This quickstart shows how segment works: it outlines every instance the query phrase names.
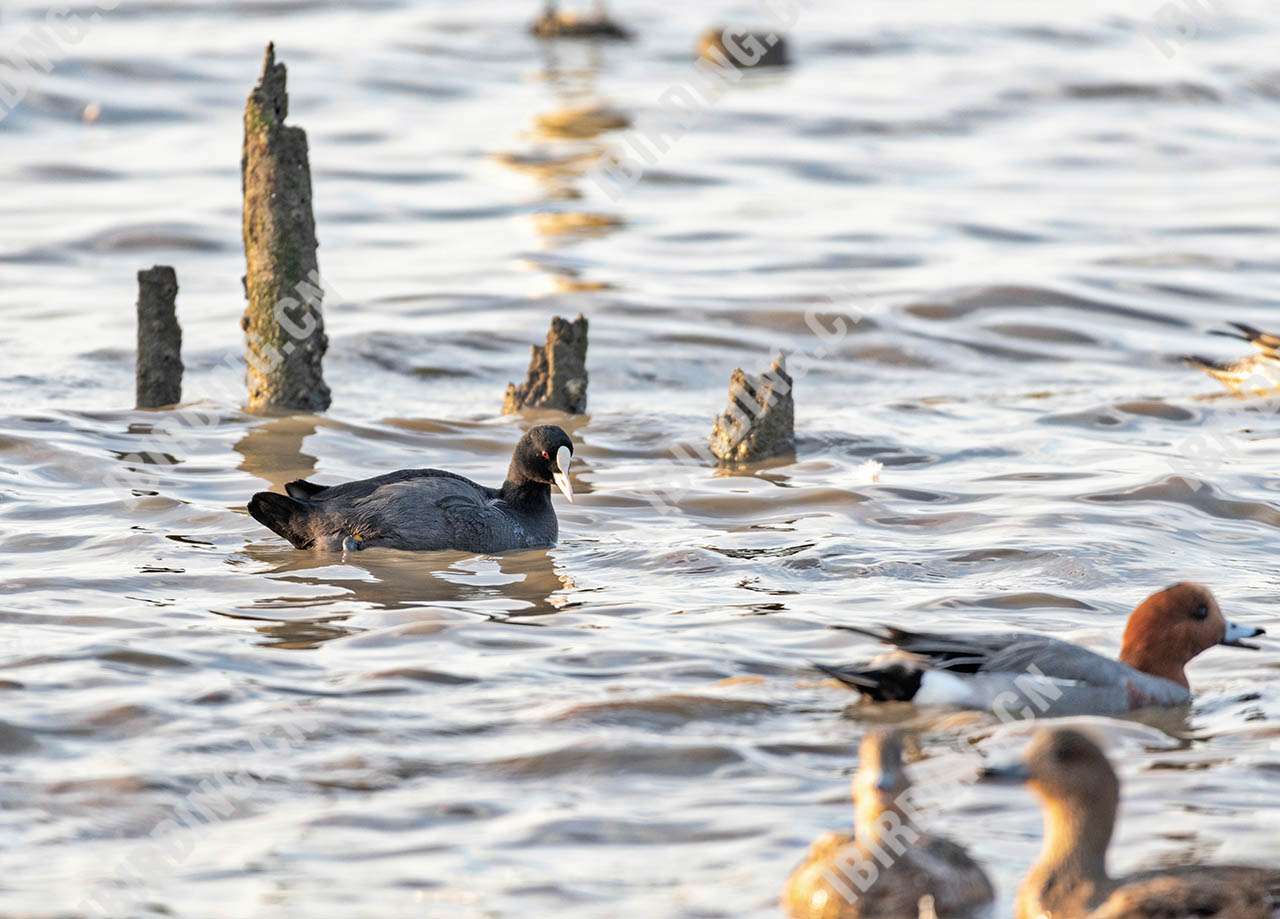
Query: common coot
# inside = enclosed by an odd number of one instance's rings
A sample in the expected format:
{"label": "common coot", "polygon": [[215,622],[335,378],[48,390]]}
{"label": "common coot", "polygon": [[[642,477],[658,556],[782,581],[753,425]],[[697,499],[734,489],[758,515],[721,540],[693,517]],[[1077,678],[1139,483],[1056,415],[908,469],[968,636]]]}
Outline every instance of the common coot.
{"label": "common coot", "polygon": [[558,525],[549,490],[553,483],[572,502],[573,488],[568,474],[574,446],[566,432],[556,425],[539,425],[527,432],[516,445],[506,478],[500,488],[490,488],[453,473],[437,469],[408,469],[328,487],[299,479],[286,484],[287,495],[259,491],[248,503],[249,514],[300,549],[353,550],[376,546],[415,550],[455,550],[484,553],[552,545],[558,537]]}

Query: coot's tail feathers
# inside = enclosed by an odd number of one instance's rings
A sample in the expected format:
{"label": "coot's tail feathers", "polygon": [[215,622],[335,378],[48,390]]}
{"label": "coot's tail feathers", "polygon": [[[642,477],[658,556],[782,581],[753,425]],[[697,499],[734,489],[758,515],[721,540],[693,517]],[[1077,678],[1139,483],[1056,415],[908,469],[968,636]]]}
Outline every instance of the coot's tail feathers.
{"label": "coot's tail feathers", "polygon": [[305,499],[313,497],[328,489],[329,486],[320,485],[301,479],[290,481],[285,485],[285,489],[288,495],[294,498]]}
{"label": "coot's tail feathers", "polygon": [[894,664],[882,667],[867,666],[856,669],[852,667],[834,667],[813,663],[814,667],[824,673],[853,688],[874,701],[910,701],[920,689],[923,673],[920,669],[902,664]]}
{"label": "coot's tail feathers", "polygon": [[250,514],[261,523],[287,540],[297,548],[308,548],[313,539],[306,534],[304,524],[309,510],[300,502],[291,497],[269,492],[259,492],[252,497],[247,506]]}

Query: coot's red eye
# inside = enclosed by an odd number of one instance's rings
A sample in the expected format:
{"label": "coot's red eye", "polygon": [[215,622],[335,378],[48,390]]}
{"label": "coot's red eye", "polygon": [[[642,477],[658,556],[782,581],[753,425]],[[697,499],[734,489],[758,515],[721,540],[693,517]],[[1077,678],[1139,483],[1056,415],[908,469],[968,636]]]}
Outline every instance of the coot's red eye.
{"label": "coot's red eye", "polygon": [[549,459],[549,455],[548,451],[544,451],[543,450],[542,455],[544,459]]}

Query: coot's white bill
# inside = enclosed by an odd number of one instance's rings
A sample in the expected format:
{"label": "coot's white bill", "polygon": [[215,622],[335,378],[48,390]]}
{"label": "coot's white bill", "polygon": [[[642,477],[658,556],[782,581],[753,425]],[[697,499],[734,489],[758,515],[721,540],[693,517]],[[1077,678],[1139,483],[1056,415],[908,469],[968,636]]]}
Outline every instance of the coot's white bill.
{"label": "coot's white bill", "polygon": [[573,487],[569,475],[569,470],[571,459],[571,453],[569,447],[562,446],[557,450],[556,459],[557,471],[553,473],[553,480],[555,484],[568,500],[572,503],[574,499]]}

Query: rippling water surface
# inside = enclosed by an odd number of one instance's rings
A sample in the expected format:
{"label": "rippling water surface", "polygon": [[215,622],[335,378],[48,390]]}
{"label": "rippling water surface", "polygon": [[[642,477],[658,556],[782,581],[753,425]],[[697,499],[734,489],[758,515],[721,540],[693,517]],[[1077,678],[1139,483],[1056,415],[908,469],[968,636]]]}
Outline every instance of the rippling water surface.
{"label": "rippling water surface", "polygon": [[[866,708],[806,667],[870,651],[831,622],[1044,630],[1114,652],[1127,610],[1156,588],[1186,577],[1210,583],[1229,617],[1278,630],[1276,405],[1221,396],[1176,355],[1241,351],[1204,331],[1227,319],[1280,328],[1277,18],[1267,3],[1229,0],[1168,58],[1141,31],[1156,2],[816,2],[792,29],[794,68],[732,87],[616,202],[585,174],[626,122],[665,118],[660,94],[689,75],[692,38],[714,20],[761,21],[754,4],[621,4],[617,14],[639,33],[632,45],[540,45],[522,33],[535,3],[125,3],[103,16],[0,126],[0,671],[0,817],[4,824],[0,903],[12,915],[240,917],[773,916],[779,886],[815,834],[848,823],[847,784],[858,740],[872,721],[905,721],[920,729],[919,769],[1018,745],[1026,729],[975,716]],[[590,317],[590,414],[565,422],[577,442],[577,505],[558,502],[563,542],[552,550],[483,557],[370,550],[345,559],[297,553],[244,514],[248,495],[305,473],[326,483],[406,466],[439,465],[496,485],[525,419],[499,416],[504,385],[520,377],[553,312]],[[1103,721],[1126,786],[1115,869],[1197,858],[1280,863],[1280,649],[1213,649],[1191,666],[1195,706],[1172,717]],[[242,383],[225,362],[241,352],[240,113],[270,38],[289,67],[292,119],[309,133],[335,404],[323,417],[260,418],[241,411]],[[173,413],[133,411],[134,272],[157,262],[177,267],[187,369],[185,396],[206,422],[173,441],[144,488],[106,485]],[[798,402],[796,455],[728,473],[680,461],[673,448],[705,438],[735,365],[760,370],[776,348],[791,353]],[[1026,793],[979,787],[930,805],[931,819],[992,867],[1005,903],[1033,855],[1040,816]],[[0,14],[8,48],[46,9],[22,0]],[[868,457],[885,463],[878,483],[859,470]]]}

